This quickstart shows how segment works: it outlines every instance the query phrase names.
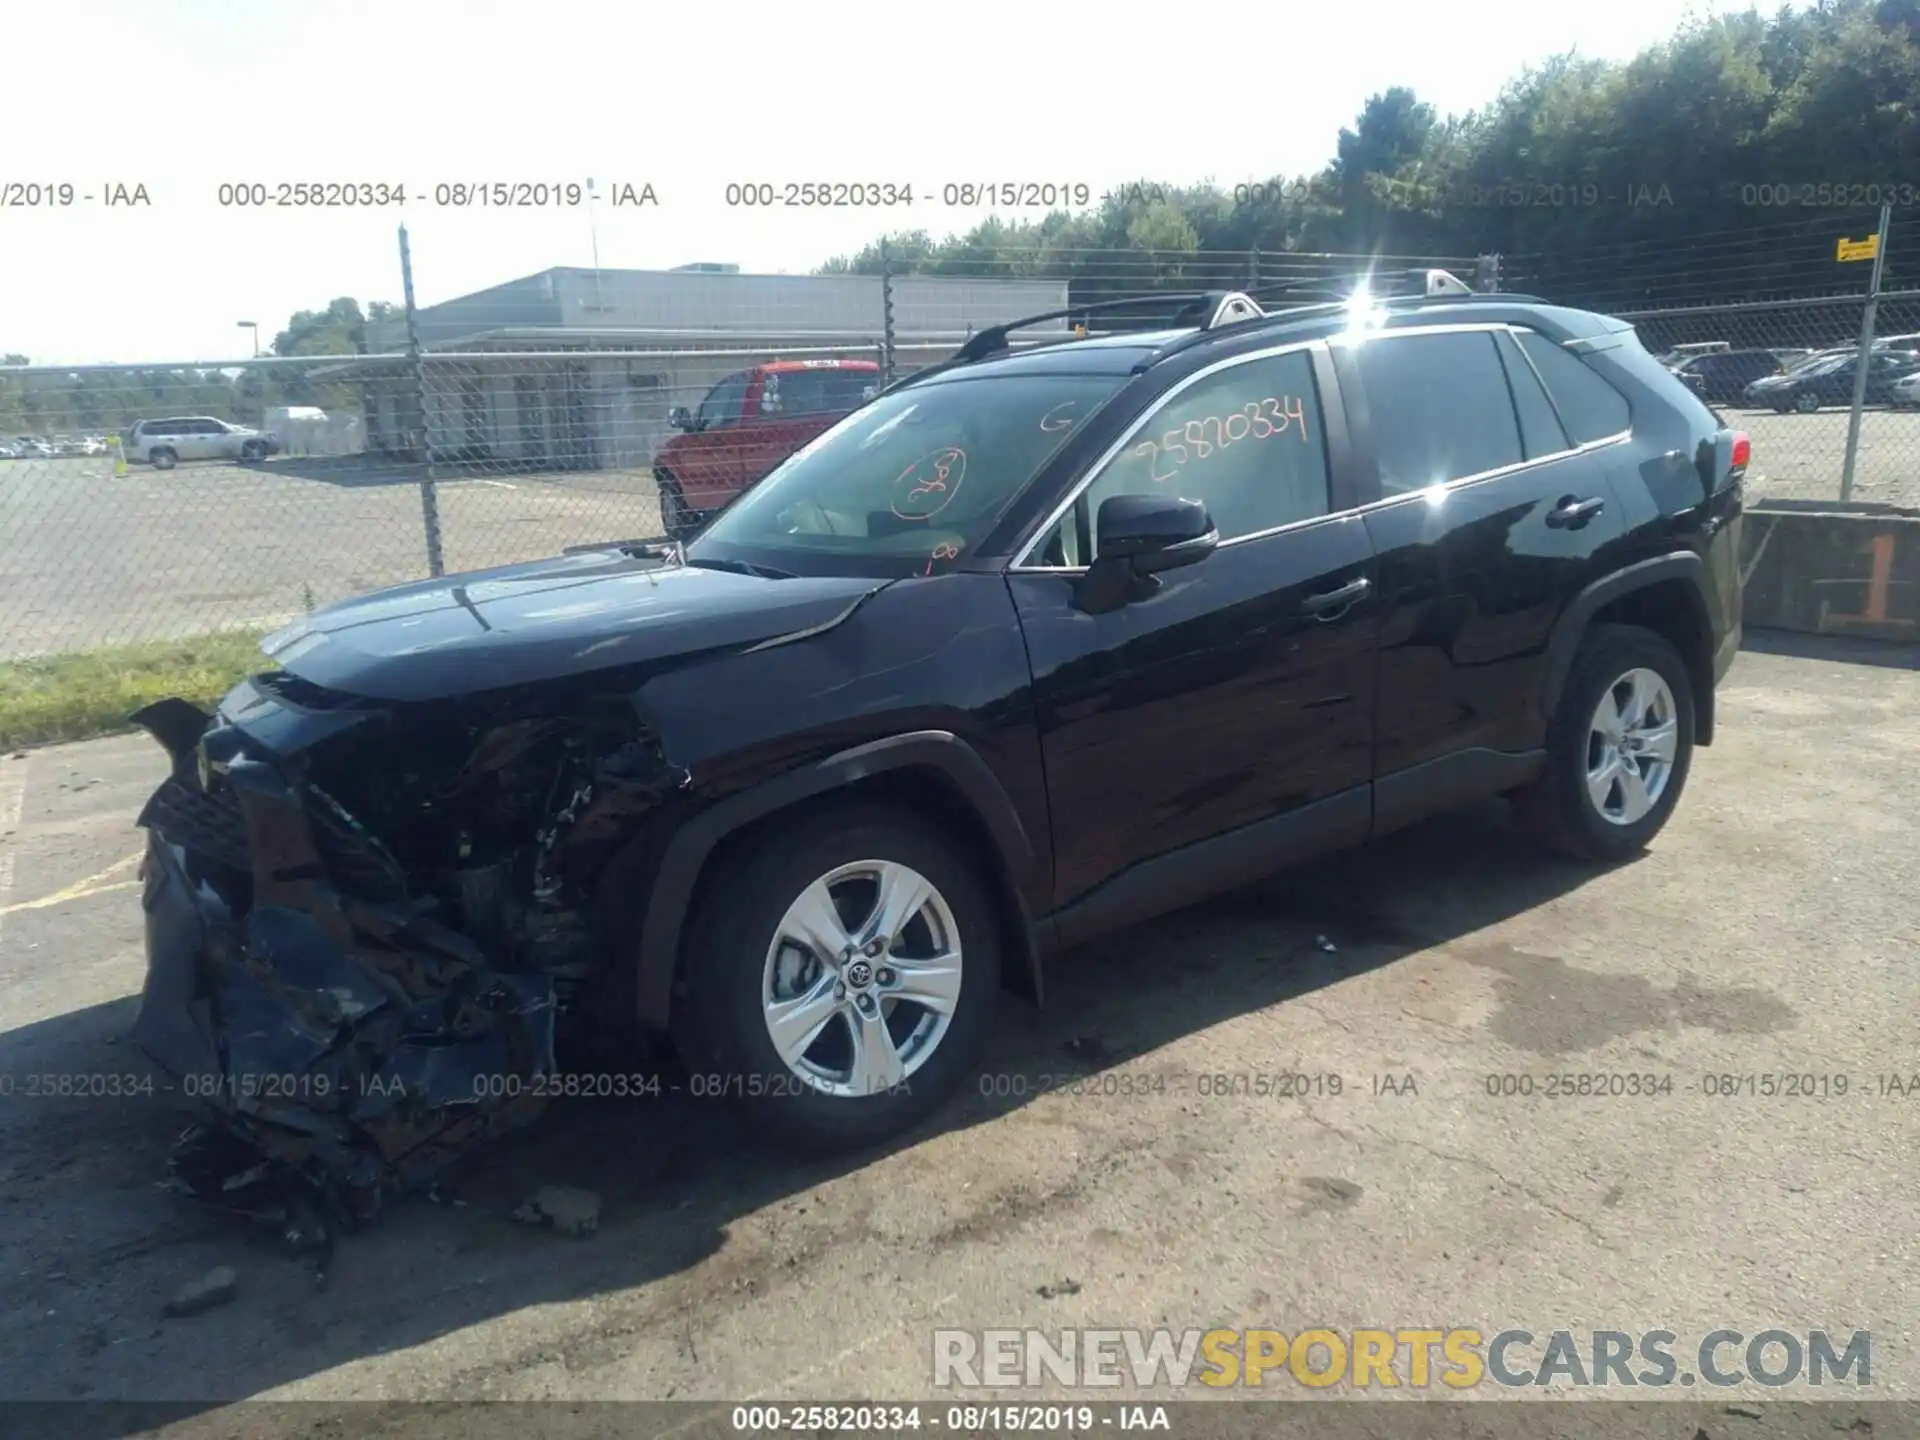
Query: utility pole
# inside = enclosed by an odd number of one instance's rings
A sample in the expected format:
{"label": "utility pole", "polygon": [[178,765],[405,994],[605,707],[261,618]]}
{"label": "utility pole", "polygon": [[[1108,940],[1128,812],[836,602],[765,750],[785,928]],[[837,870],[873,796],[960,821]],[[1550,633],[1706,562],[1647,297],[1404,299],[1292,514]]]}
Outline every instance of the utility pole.
{"label": "utility pole", "polygon": [[441,526],[438,510],[430,429],[427,410],[424,364],[417,329],[417,316],[408,231],[403,223],[399,228],[399,239],[408,358],[414,393],[413,402],[417,425],[412,431],[418,438],[426,464],[419,483],[429,572],[433,577],[445,574]]}
{"label": "utility pole", "polygon": [[1864,307],[1841,480],[1840,501],[1844,504],[1851,502],[1867,386],[1878,299],[1881,289],[1890,228],[1891,203],[1881,207],[1868,293]]}

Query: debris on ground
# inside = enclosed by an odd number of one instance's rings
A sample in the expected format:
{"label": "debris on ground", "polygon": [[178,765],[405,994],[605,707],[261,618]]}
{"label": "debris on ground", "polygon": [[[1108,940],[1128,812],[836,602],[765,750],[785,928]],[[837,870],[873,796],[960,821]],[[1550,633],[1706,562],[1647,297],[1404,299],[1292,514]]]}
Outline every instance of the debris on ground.
{"label": "debris on ground", "polygon": [[170,1318],[183,1318],[197,1315],[232,1301],[237,1291],[237,1274],[231,1266],[219,1266],[180,1287],[163,1307],[163,1314]]}
{"label": "debris on ground", "polygon": [[1337,945],[1327,936],[1323,934],[1315,937],[1315,947],[1323,953],[1337,953]]}
{"label": "debris on ground", "polygon": [[512,1218],[523,1223],[548,1226],[561,1233],[580,1236],[594,1233],[598,1227],[601,1202],[596,1192],[567,1186],[543,1186],[512,1213]]}
{"label": "debris on ground", "polygon": [[1040,1285],[1037,1292],[1042,1299],[1049,1299],[1080,1294],[1082,1288],[1081,1283],[1071,1278],[1065,1278],[1056,1282]]}

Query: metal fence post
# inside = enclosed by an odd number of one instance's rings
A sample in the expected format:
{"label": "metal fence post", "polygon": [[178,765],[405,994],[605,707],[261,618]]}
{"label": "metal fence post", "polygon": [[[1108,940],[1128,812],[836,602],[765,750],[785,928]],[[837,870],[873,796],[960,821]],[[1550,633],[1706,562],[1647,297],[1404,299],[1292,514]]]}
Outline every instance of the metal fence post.
{"label": "metal fence post", "polygon": [[1257,294],[1260,284],[1260,250],[1257,246],[1249,251],[1248,278],[1248,294]]}
{"label": "metal fence post", "polygon": [[408,233],[404,223],[398,228],[409,367],[414,387],[414,428],[426,465],[419,483],[429,574],[437,578],[445,573],[441,525],[438,507],[423,361],[417,331],[415,298]]}
{"label": "metal fence post", "polygon": [[896,341],[893,290],[893,273],[891,252],[886,240],[881,241],[882,321],[883,385],[891,385],[895,373]]}
{"label": "metal fence post", "polygon": [[1878,224],[1876,246],[1862,322],[1840,488],[1841,504],[1849,503],[1852,497],[1877,309],[1889,239],[1891,203],[1882,205]]}

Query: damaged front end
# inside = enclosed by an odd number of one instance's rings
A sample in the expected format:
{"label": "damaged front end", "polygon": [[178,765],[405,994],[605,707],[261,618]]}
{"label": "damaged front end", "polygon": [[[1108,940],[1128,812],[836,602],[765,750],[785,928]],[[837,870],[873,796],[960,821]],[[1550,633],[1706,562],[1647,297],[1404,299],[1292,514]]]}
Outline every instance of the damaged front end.
{"label": "damaged front end", "polygon": [[[265,1164],[304,1179],[345,1222],[367,1218],[388,1194],[422,1187],[472,1144],[531,1120],[543,1106],[560,1047],[580,1017],[621,1012],[601,998],[632,967],[606,964],[610,946],[596,918],[604,871],[669,806],[681,784],[623,695],[533,695],[403,704],[357,698],[276,671],[241,684],[212,716],[181,700],[165,700],[134,717],[170,754],[172,770],[138,817],[149,838],[142,873],[149,970],[134,1037],[142,1050]],[[188,1180],[210,1199],[236,1183],[232,1173]]]}

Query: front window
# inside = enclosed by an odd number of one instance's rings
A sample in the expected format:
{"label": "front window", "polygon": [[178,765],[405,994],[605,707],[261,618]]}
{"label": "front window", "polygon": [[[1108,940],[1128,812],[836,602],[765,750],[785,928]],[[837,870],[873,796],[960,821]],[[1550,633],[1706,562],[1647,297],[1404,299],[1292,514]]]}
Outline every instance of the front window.
{"label": "front window", "polygon": [[924,573],[956,559],[985,538],[1006,508],[1073,433],[1122,387],[1127,376],[979,376],[923,384],[879,397],[797,452],[720,515],[689,548],[690,559],[744,559],[777,568],[890,575]]}

